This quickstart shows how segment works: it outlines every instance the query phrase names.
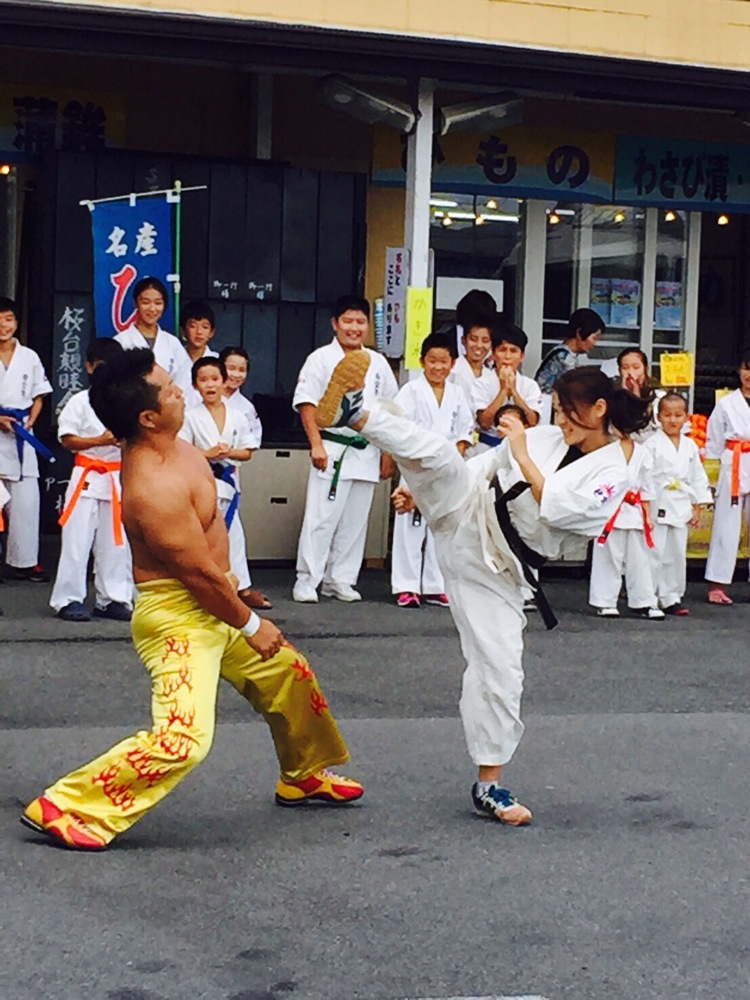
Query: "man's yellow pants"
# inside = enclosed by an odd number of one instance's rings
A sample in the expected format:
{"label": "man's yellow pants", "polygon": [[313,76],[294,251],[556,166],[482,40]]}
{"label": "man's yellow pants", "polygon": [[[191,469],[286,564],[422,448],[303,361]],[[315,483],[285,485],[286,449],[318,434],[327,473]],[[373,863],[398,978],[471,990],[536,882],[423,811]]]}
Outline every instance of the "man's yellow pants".
{"label": "man's yellow pants", "polygon": [[347,749],[307,659],[286,643],[277,655],[265,661],[251,648],[241,633],[203,610],[179,581],[168,579],[140,584],[132,624],[135,647],[152,677],[152,730],[139,732],[116,745],[94,761],[60,779],[44,793],[60,809],[75,813],[107,842],[130,827],[174,788],[209,752],[214,736],[218,678],[228,680],[268,722],[283,777],[290,780],[304,779],[322,768],[348,761]]}

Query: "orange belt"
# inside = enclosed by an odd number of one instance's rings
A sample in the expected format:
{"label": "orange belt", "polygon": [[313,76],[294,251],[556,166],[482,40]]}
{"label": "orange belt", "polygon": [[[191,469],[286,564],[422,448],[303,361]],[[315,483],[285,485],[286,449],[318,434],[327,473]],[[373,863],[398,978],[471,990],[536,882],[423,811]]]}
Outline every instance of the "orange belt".
{"label": "orange belt", "polygon": [[110,474],[114,542],[118,546],[122,546],[124,542],[121,505],[114,474],[121,469],[121,461],[106,461],[89,457],[78,452],[75,459],[74,465],[82,468],[83,472],[71,497],[60,517],[58,522],[62,527],[67,523],[80,497],[90,473]]}
{"label": "orange belt", "polygon": [[737,506],[739,502],[740,488],[740,458],[742,454],[750,452],[750,440],[726,440],[725,447],[733,452],[732,459],[731,486],[731,506]]}
{"label": "orange belt", "polygon": [[598,544],[603,545],[605,544],[614,526],[622,507],[626,503],[635,506],[640,506],[643,518],[643,527],[646,543],[649,548],[654,548],[655,544],[651,527],[648,518],[644,501],[641,496],[639,490],[629,490],[625,495],[604,528],[601,535],[597,539]]}

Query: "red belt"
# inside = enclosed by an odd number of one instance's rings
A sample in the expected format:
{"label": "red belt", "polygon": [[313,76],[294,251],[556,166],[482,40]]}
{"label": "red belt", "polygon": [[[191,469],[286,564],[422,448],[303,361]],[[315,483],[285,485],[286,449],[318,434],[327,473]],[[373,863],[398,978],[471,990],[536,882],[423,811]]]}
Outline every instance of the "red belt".
{"label": "red belt", "polygon": [[70,499],[66,505],[59,519],[58,523],[63,526],[67,523],[80,497],[90,473],[110,474],[114,542],[118,546],[124,545],[121,504],[114,473],[121,470],[121,461],[106,461],[89,457],[80,453],[76,455],[74,465],[83,469],[82,474]]}
{"label": "red belt", "polygon": [[636,490],[628,490],[615,511],[606,524],[601,534],[597,539],[597,543],[601,545],[605,544],[615,524],[624,503],[634,506],[640,506],[643,518],[643,527],[646,543],[649,548],[653,548],[655,545],[652,529],[647,514],[645,503],[641,496],[640,491]]}
{"label": "red belt", "polygon": [[729,440],[725,442],[725,447],[732,451],[731,490],[731,506],[737,506],[739,502],[740,488],[740,458],[742,454],[750,452],[750,441],[746,440]]}

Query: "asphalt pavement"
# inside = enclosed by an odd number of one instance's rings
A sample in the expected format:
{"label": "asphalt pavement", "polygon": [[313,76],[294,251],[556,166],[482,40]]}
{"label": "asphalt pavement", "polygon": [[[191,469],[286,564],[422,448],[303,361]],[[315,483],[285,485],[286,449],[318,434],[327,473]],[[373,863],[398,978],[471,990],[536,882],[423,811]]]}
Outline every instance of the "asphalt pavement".
{"label": "asphalt pavement", "polygon": [[0,998],[138,1000],[403,1000],[410,998],[544,997],[548,1000],[742,1000],[750,996],[750,909],[748,897],[748,837],[750,822],[750,747],[748,663],[750,604],[711,608],[699,583],[690,585],[691,617],[656,623],[633,619],[597,621],[586,608],[586,586],[578,580],[554,580],[547,589],[562,623],[550,634],[533,615],[527,633],[526,733],[506,780],[535,813],[533,826],[515,831],[472,815],[469,798],[472,775],[456,711],[463,664],[449,612],[436,607],[404,612],[391,603],[385,573],[365,571],[362,604],[294,605],[289,570],[260,570],[255,579],[275,600],[271,615],[311,658],[353,754],[346,771],[366,783],[362,803],[346,809],[281,810],[273,805],[274,757],[268,733],[232,688],[221,691],[216,743],[208,760],[161,805],[101,855],[79,855],[48,846],[17,823],[22,806],[50,781],[147,722],[149,681],[131,646],[127,626],[108,622],[60,623],[46,606],[50,587],[25,583],[0,586],[0,863]]}

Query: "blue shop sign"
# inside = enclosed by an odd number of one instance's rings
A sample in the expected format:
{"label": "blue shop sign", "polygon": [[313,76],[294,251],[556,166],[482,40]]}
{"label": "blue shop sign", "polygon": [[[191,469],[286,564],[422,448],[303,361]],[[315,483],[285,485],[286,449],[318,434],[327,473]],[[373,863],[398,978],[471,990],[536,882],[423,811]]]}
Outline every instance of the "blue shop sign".
{"label": "blue shop sign", "polygon": [[750,210],[750,146],[699,142],[681,139],[673,140],[658,138],[625,136],[617,139],[615,182],[615,202],[626,204],[650,204],[698,211],[734,209]]}

